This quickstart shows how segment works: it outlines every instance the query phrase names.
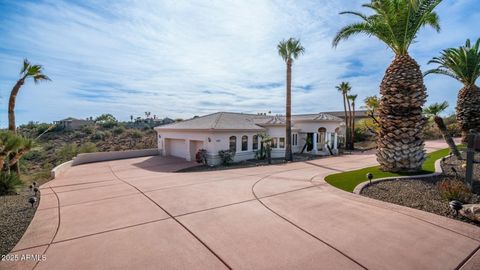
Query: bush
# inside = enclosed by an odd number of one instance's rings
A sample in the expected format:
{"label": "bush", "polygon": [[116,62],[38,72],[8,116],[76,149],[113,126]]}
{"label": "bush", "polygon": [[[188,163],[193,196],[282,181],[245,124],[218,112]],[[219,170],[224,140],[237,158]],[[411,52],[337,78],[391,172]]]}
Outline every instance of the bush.
{"label": "bush", "polygon": [[130,134],[132,138],[138,139],[143,137],[143,133],[141,131],[137,130],[133,130]]}
{"label": "bush", "polygon": [[112,115],[110,114],[102,114],[102,115],[96,118],[95,123],[105,128],[111,128],[117,125],[118,123],[117,119]]}
{"label": "bush", "polygon": [[15,194],[23,185],[23,183],[17,175],[13,173],[9,173],[1,172],[0,175],[0,195],[6,195]]}
{"label": "bush", "polygon": [[227,165],[232,162],[235,155],[235,152],[228,150],[222,150],[218,152],[219,155],[223,165]]}
{"label": "bush", "polygon": [[38,160],[45,159],[46,157],[46,155],[44,151],[36,150],[36,149],[28,152],[22,156],[22,160],[30,161],[34,160]]}
{"label": "bush", "polygon": [[93,140],[102,140],[106,137],[106,133],[102,131],[96,131],[89,137]]}
{"label": "bush", "polygon": [[199,149],[198,152],[197,151],[195,158],[196,156],[196,161],[197,163],[201,163],[205,165],[209,165],[207,163],[207,151],[204,149]]}
{"label": "bush", "polygon": [[471,193],[469,189],[465,183],[459,180],[450,180],[446,179],[448,180],[443,180],[439,183],[438,184],[438,188],[440,193],[442,197],[443,198],[448,201],[456,200],[460,201],[464,203],[468,202],[471,197]]}
{"label": "bush", "polygon": [[112,131],[113,134],[118,135],[119,135],[125,132],[125,130],[126,130],[124,126],[119,126],[115,127]]}
{"label": "bush", "polygon": [[81,131],[88,135],[93,134],[93,133],[95,130],[93,126],[89,125],[85,125],[81,127]]}
{"label": "bush", "polygon": [[63,162],[71,160],[78,154],[78,150],[76,144],[65,144],[58,150],[56,154],[59,159]]}
{"label": "bush", "polygon": [[97,148],[95,144],[91,142],[87,142],[80,146],[80,148],[78,150],[79,153],[88,153],[97,152]]}

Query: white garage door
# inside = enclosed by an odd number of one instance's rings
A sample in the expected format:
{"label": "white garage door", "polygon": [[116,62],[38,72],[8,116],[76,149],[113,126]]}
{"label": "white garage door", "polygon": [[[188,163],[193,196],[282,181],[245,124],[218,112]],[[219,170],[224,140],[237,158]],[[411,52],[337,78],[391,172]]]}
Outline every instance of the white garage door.
{"label": "white garage door", "polygon": [[167,155],[172,156],[183,158],[186,158],[186,144],[185,140],[179,139],[165,139],[165,146]]}

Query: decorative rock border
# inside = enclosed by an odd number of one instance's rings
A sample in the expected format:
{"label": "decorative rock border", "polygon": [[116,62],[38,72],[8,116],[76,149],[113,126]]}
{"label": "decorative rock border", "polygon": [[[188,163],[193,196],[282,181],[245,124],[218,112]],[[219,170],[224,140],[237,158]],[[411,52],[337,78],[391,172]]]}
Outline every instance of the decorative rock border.
{"label": "decorative rock border", "polygon": [[[387,177],[383,178],[379,178],[371,181],[371,184],[384,181],[391,181],[397,179],[414,179],[423,178],[442,175],[443,171],[441,167],[441,162],[443,158],[441,158],[435,161],[435,172],[430,174],[417,175],[405,176]],[[357,185],[354,190],[353,193],[357,194],[361,194],[361,191],[365,188],[369,186],[370,186],[370,181],[366,181]]]}

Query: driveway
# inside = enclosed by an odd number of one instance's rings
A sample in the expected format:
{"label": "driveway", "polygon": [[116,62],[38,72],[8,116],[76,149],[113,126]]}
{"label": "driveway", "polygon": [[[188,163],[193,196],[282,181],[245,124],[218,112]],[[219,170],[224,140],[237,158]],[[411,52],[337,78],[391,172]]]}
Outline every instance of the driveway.
{"label": "driveway", "polygon": [[[1,263],[0,269],[322,269],[480,269],[480,228],[471,225],[421,211],[381,202],[339,190],[325,183],[323,179],[328,174],[375,165],[375,157],[371,154],[357,154],[288,164],[207,172],[181,173],[171,172],[192,165],[178,160],[158,157],[149,157],[89,164],[73,167],[58,178],[42,186],[40,204],[36,214],[26,233],[11,254],[37,254],[45,257],[24,259],[15,263]],[[428,142],[427,148],[432,150],[446,147],[442,142]]]}

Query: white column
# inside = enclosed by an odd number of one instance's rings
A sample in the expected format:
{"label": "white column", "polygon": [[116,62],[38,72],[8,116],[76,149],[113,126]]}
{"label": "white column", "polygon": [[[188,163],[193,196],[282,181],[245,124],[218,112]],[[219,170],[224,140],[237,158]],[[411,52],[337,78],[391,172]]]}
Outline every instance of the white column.
{"label": "white column", "polygon": [[326,132],[325,135],[325,144],[327,144],[331,147],[333,142],[331,140],[331,134],[330,132]]}
{"label": "white column", "polygon": [[166,143],[164,138],[161,138],[160,141],[160,143],[162,147],[162,154],[163,156],[167,156],[167,148]]}
{"label": "white column", "polygon": [[316,154],[317,154],[318,150],[317,147],[317,143],[318,133],[313,133],[313,153]]}
{"label": "white column", "polygon": [[338,148],[338,134],[336,133],[334,133],[334,149],[337,150]]}
{"label": "white column", "polygon": [[186,140],[186,155],[185,159],[188,161],[192,161],[191,158],[191,149],[190,151],[191,146],[191,142],[190,140]]}

